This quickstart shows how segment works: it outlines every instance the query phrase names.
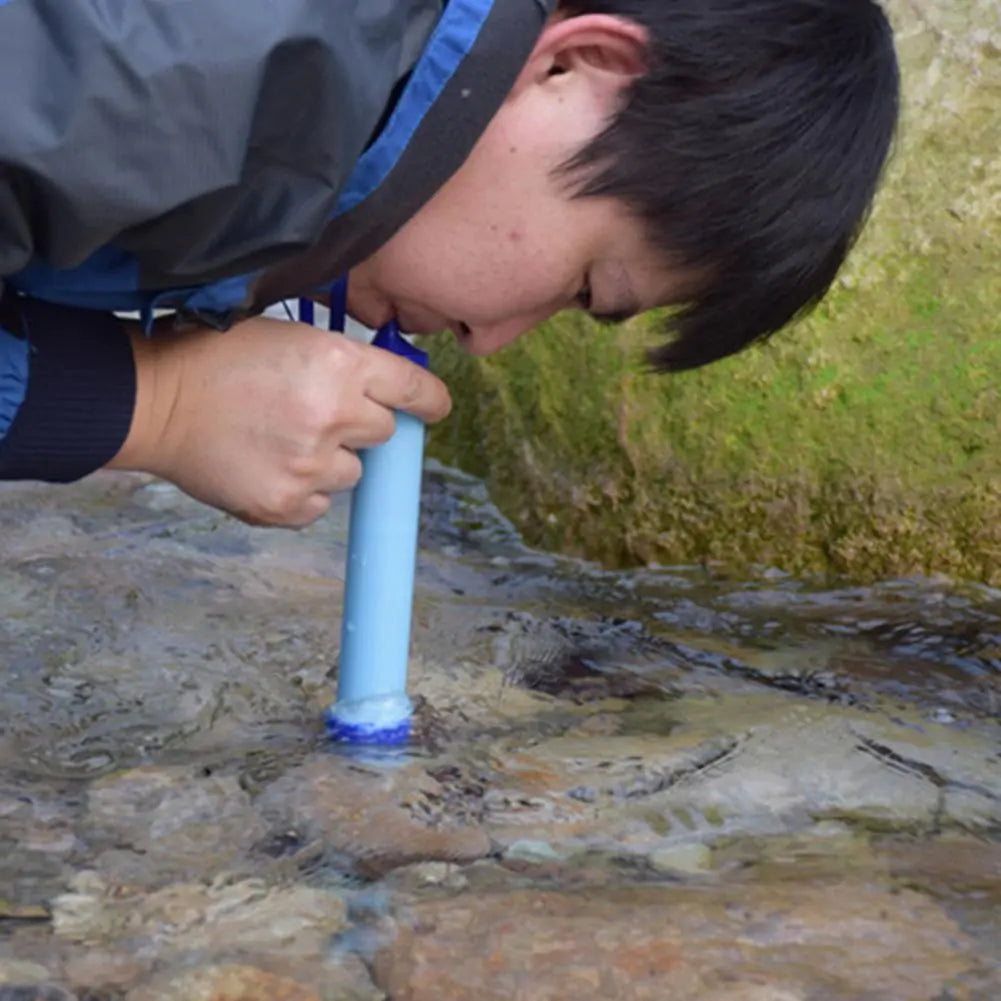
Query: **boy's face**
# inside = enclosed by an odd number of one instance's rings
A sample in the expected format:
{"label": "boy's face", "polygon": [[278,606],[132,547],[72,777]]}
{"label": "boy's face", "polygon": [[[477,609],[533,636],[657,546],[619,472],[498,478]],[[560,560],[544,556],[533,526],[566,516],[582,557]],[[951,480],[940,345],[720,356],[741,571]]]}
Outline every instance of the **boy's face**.
{"label": "boy's face", "polygon": [[352,271],[349,286],[349,312],[373,328],[395,317],[403,330],[422,334],[450,328],[472,354],[491,354],[562,309],[578,307],[606,316],[631,315],[680,298],[683,276],[671,272],[647,244],[640,224],[615,199],[573,198],[566,180],[555,169],[595,135],[618,107],[622,87],[642,68],[635,55],[642,45],[641,29],[627,21],[595,15],[550,22],[513,90],[461,168],[418,213],[375,254]]}

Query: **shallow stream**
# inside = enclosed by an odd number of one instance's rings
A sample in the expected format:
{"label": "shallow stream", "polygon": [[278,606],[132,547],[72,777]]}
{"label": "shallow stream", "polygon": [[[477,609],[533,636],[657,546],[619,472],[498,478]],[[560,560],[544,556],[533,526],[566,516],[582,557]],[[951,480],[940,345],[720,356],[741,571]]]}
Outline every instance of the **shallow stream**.
{"label": "shallow stream", "polygon": [[652,568],[621,574],[526,549],[474,480],[432,465],[426,478],[412,676],[417,738],[407,753],[383,759],[332,752],[321,730],[336,661],[347,516],[346,499],[321,523],[301,533],[246,528],[145,477],[103,474],[68,488],[10,485],[0,489],[0,1001],[313,1001],[550,1001],[997,1001],[1001,987],[1001,591],[926,579],[830,589],[765,570],[753,580],[720,580],[705,568]]}

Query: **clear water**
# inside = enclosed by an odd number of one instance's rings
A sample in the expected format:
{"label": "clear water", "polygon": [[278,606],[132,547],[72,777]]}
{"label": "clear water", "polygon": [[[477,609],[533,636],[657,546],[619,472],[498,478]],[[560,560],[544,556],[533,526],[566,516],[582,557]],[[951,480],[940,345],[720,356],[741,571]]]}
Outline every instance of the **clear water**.
{"label": "clear water", "polygon": [[[356,795],[378,805],[387,785],[380,768],[438,783],[421,801],[432,831],[474,823],[487,832],[488,851],[470,849],[462,894],[497,892],[496,872],[515,873],[518,887],[571,892],[596,865],[610,901],[650,893],[650,886],[738,885],[752,873],[756,887],[845,876],[890,892],[912,888],[954,921],[967,969],[938,983],[927,997],[1001,997],[1001,740],[1001,592],[929,579],[830,588],[767,570],[748,580],[721,579],[696,568],[652,568],[620,573],[526,549],[474,480],[434,466],[426,480],[415,631],[416,742],[395,764],[358,762]],[[4,961],[29,959],[62,984],[72,951],[117,948],[145,957],[137,979],[180,962],[147,926],[131,932],[60,932],[65,892],[87,872],[151,893],[166,887],[254,877],[276,886],[320,887],[356,901],[353,932],[336,937],[372,962],[363,937],[373,909],[357,908],[358,893],[384,893],[383,914],[399,893],[416,902],[445,891],[422,883],[413,864],[442,850],[406,848],[410,830],[350,833],[347,819],[321,817],[325,757],[321,712],[332,696],[346,532],[346,503],[303,533],[248,529],[154,482],[108,475],[65,489],[7,485],[0,493],[0,995],[4,999]],[[710,849],[712,863],[671,867],[694,845]],[[842,996],[819,974],[811,987],[810,1000]],[[127,984],[88,996],[125,997]],[[321,803],[312,814],[296,804],[305,796]]]}

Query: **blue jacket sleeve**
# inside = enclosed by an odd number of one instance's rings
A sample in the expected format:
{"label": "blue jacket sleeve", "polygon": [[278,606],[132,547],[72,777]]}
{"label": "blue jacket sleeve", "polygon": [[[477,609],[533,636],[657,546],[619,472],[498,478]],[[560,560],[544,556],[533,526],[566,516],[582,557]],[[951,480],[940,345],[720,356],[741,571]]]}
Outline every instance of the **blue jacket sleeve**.
{"label": "blue jacket sleeve", "polygon": [[25,396],[28,382],[28,346],[25,340],[12,334],[0,326],[0,436],[5,436],[16,416]]}
{"label": "blue jacket sleeve", "polygon": [[131,344],[122,323],[111,314],[73,309],[9,295],[0,306],[0,479],[34,479],[60,483],[75,480],[106,464],[118,452],[131,426],[136,384]]}

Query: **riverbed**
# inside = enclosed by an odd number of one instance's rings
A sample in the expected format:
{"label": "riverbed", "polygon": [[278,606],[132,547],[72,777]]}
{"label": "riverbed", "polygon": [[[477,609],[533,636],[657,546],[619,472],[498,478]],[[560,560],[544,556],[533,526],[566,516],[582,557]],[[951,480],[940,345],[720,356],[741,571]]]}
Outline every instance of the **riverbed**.
{"label": "riverbed", "polygon": [[653,567],[617,572],[527,548],[474,479],[432,463],[425,478],[411,677],[416,737],[396,755],[347,754],[327,743],[322,720],[335,684],[348,508],[344,497],[321,522],[299,533],[246,527],[145,476],[101,473],[71,487],[4,485],[0,495],[0,1001],[376,1001],[619,1001],[997,1001],[1001,987],[1001,591],[926,577],[862,587],[799,579],[765,568],[737,581],[706,567]]}

